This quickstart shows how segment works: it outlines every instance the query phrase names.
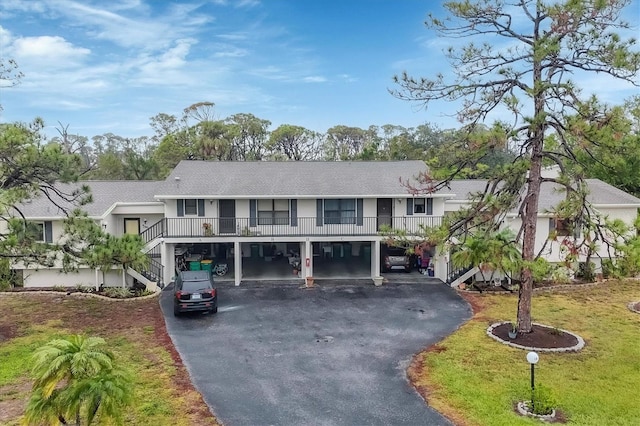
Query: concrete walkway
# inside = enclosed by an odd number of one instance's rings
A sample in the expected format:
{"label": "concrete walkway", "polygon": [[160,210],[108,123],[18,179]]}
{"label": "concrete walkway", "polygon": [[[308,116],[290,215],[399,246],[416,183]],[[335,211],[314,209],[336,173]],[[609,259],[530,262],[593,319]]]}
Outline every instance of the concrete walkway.
{"label": "concrete walkway", "polygon": [[396,284],[384,287],[331,285],[309,290],[289,286],[237,287],[220,289],[218,315],[196,314],[175,319],[172,314],[171,286],[162,296],[161,302],[168,330],[192,377],[193,382],[217,417],[227,426],[248,425],[441,425],[450,424],[423,401],[407,381],[406,370],[412,356],[423,348],[439,341],[471,316],[470,308],[452,289],[443,284]]}

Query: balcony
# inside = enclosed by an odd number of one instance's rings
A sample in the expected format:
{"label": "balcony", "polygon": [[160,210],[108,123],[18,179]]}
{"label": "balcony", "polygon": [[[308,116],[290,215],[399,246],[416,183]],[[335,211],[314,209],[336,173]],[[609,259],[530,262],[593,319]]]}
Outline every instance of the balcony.
{"label": "balcony", "polygon": [[[326,218],[319,220],[315,217],[277,218],[268,220],[253,218],[165,218],[140,233],[146,243],[158,237],[177,238],[230,237],[250,237],[257,236],[280,237],[333,236],[375,236],[379,234],[379,227],[385,224],[395,229],[403,229],[409,234],[419,232],[422,226],[431,227],[439,226],[442,221],[442,216],[410,216],[406,217],[363,217],[360,223],[356,218]],[[341,220],[353,223],[333,223]]]}

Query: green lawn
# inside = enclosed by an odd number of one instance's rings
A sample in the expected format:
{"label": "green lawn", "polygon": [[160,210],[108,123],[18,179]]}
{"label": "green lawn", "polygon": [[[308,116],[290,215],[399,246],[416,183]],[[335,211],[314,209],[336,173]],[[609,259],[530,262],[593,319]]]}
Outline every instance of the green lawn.
{"label": "green lawn", "polygon": [[177,356],[166,334],[157,298],[120,302],[61,295],[46,295],[26,294],[14,295],[0,294],[0,400],[0,425],[18,426],[30,391],[31,355],[36,348],[52,339],[74,333],[103,337],[116,356],[117,361],[132,374],[134,385],[134,402],[125,413],[125,425],[217,425],[215,419],[191,384],[186,370]]}
{"label": "green lawn", "polygon": [[[560,354],[540,353],[540,360],[536,368],[536,383],[551,388],[560,409],[566,417],[568,424],[585,425],[640,425],[640,315],[627,309],[628,302],[640,300],[640,281],[610,281],[594,287],[535,294],[533,301],[533,321],[576,332],[586,340],[586,346],[580,353]],[[416,361],[417,368],[410,372],[415,385],[426,391],[429,404],[454,420],[457,424],[472,425],[511,425],[540,423],[517,415],[513,408],[516,401],[529,398],[529,365],[526,361],[526,351],[508,347],[486,336],[486,328],[495,321],[514,319],[516,310],[517,297],[513,295],[470,295],[469,299],[477,308],[473,319],[428,352],[420,354]]]}

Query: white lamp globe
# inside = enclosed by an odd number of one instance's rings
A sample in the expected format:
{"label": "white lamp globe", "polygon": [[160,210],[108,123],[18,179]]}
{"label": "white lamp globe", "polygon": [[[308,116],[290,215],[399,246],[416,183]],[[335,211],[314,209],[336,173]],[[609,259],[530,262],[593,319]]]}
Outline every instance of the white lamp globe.
{"label": "white lamp globe", "polygon": [[535,352],[529,352],[526,357],[527,361],[531,364],[535,364],[539,361],[539,357],[537,353]]}

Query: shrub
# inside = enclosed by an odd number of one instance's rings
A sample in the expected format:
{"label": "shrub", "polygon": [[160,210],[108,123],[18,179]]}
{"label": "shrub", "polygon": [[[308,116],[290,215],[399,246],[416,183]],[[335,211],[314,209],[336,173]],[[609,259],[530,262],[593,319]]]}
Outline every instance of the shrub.
{"label": "shrub", "polygon": [[104,295],[108,297],[121,299],[128,298],[132,297],[132,294],[128,288],[116,287],[108,287],[104,289]]}

